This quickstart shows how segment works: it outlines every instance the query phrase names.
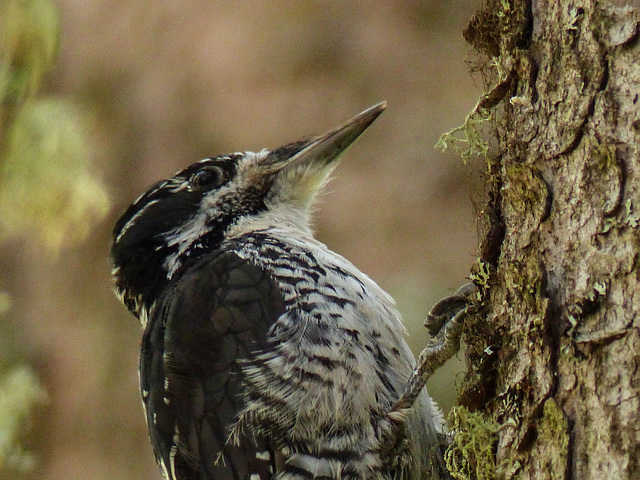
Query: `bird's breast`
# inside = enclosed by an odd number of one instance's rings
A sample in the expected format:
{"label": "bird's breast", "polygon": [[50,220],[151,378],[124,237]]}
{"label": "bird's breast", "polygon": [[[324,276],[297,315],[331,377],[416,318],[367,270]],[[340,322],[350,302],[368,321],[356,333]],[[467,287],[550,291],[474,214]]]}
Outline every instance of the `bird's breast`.
{"label": "bird's breast", "polygon": [[356,419],[366,420],[377,414],[382,415],[399,396],[413,368],[414,359],[403,337],[404,328],[391,299],[371,280],[346,260],[315,240],[270,232],[256,232],[246,236],[237,244],[237,254],[270,273],[280,286],[286,307],[285,312],[271,328],[269,341],[274,346],[265,359],[265,367],[272,373],[256,375],[269,388],[269,374],[277,375],[280,381],[270,385],[286,383],[293,394],[299,396],[298,417],[307,409],[310,416],[316,417],[324,411],[333,425],[337,421],[352,422]]}

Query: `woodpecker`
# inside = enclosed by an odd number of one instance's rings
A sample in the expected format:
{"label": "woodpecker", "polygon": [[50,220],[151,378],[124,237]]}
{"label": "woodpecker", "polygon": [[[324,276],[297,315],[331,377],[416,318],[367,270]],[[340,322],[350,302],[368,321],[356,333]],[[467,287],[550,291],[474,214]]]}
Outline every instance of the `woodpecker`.
{"label": "woodpecker", "polygon": [[153,186],[130,206],[114,227],[111,257],[117,295],[142,324],[144,331],[141,345],[140,388],[153,450],[166,480],[221,480],[384,479],[413,480],[441,477],[438,450],[443,416],[419,383],[409,400],[400,401],[417,364],[404,338],[405,330],[393,299],[351,263],[314,238],[309,225],[310,207],[344,152],[387,107],[384,102],[371,107],[330,132],[269,150],[228,154],[201,160]]}

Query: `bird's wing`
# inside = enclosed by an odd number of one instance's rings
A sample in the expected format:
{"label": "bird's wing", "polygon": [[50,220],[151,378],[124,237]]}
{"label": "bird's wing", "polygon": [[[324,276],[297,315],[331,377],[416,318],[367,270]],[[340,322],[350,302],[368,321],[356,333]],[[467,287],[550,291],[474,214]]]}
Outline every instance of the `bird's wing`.
{"label": "bird's wing", "polygon": [[275,459],[266,439],[256,438],[248,431],[241,432],[237,442],[228,442],[230,433],[243,407],[243,376],[241,365],[256,354],[269,348],[266,341],[268,329],[284,311],[282,296],[277,284],[263,271],[230,252],[212,255],[198,262],[173,284],[159,305],[153,310],[143,337],[140,370],[141,387],[151,439],[157,459],[169,480],[265,480],[272,477]]}

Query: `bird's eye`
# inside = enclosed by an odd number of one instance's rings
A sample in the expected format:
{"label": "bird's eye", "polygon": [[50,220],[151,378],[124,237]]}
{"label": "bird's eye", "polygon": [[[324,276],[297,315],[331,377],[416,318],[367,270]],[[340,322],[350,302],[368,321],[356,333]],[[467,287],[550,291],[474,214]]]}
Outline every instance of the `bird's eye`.
{"label": "bird's eye", "polygon": [[190,180],[191,186],[196,188],[207,187],[215,188],[219,187],[225,183],[225,172],[220,166],[207,166],[193,174]]}

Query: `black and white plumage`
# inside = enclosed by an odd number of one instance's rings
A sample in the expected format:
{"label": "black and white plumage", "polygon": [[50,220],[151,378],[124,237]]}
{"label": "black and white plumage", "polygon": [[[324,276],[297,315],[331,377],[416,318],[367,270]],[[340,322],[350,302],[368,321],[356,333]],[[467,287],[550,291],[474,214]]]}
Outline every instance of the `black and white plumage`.
{"label": "black and white plumage", "polygon": [[141,391],[154,452],[167,480],[265,479],[413,479],[438,478],[437,447],[442,418],[424,391],[410,410],[393,411],[416,365],[403,336],[405,331],[392,299],[351,263],[313,238],[309,225],[309,211],[316,193],[323,187],[342,153],[384,111],[384,102],[365,111],[342,126],[322,136],[296,142],[271,151],[237,153],[201,160],[154,186],[128,209],[115,226],[112,253],[117,294],[141,321],[144,328],[140,365]]}

